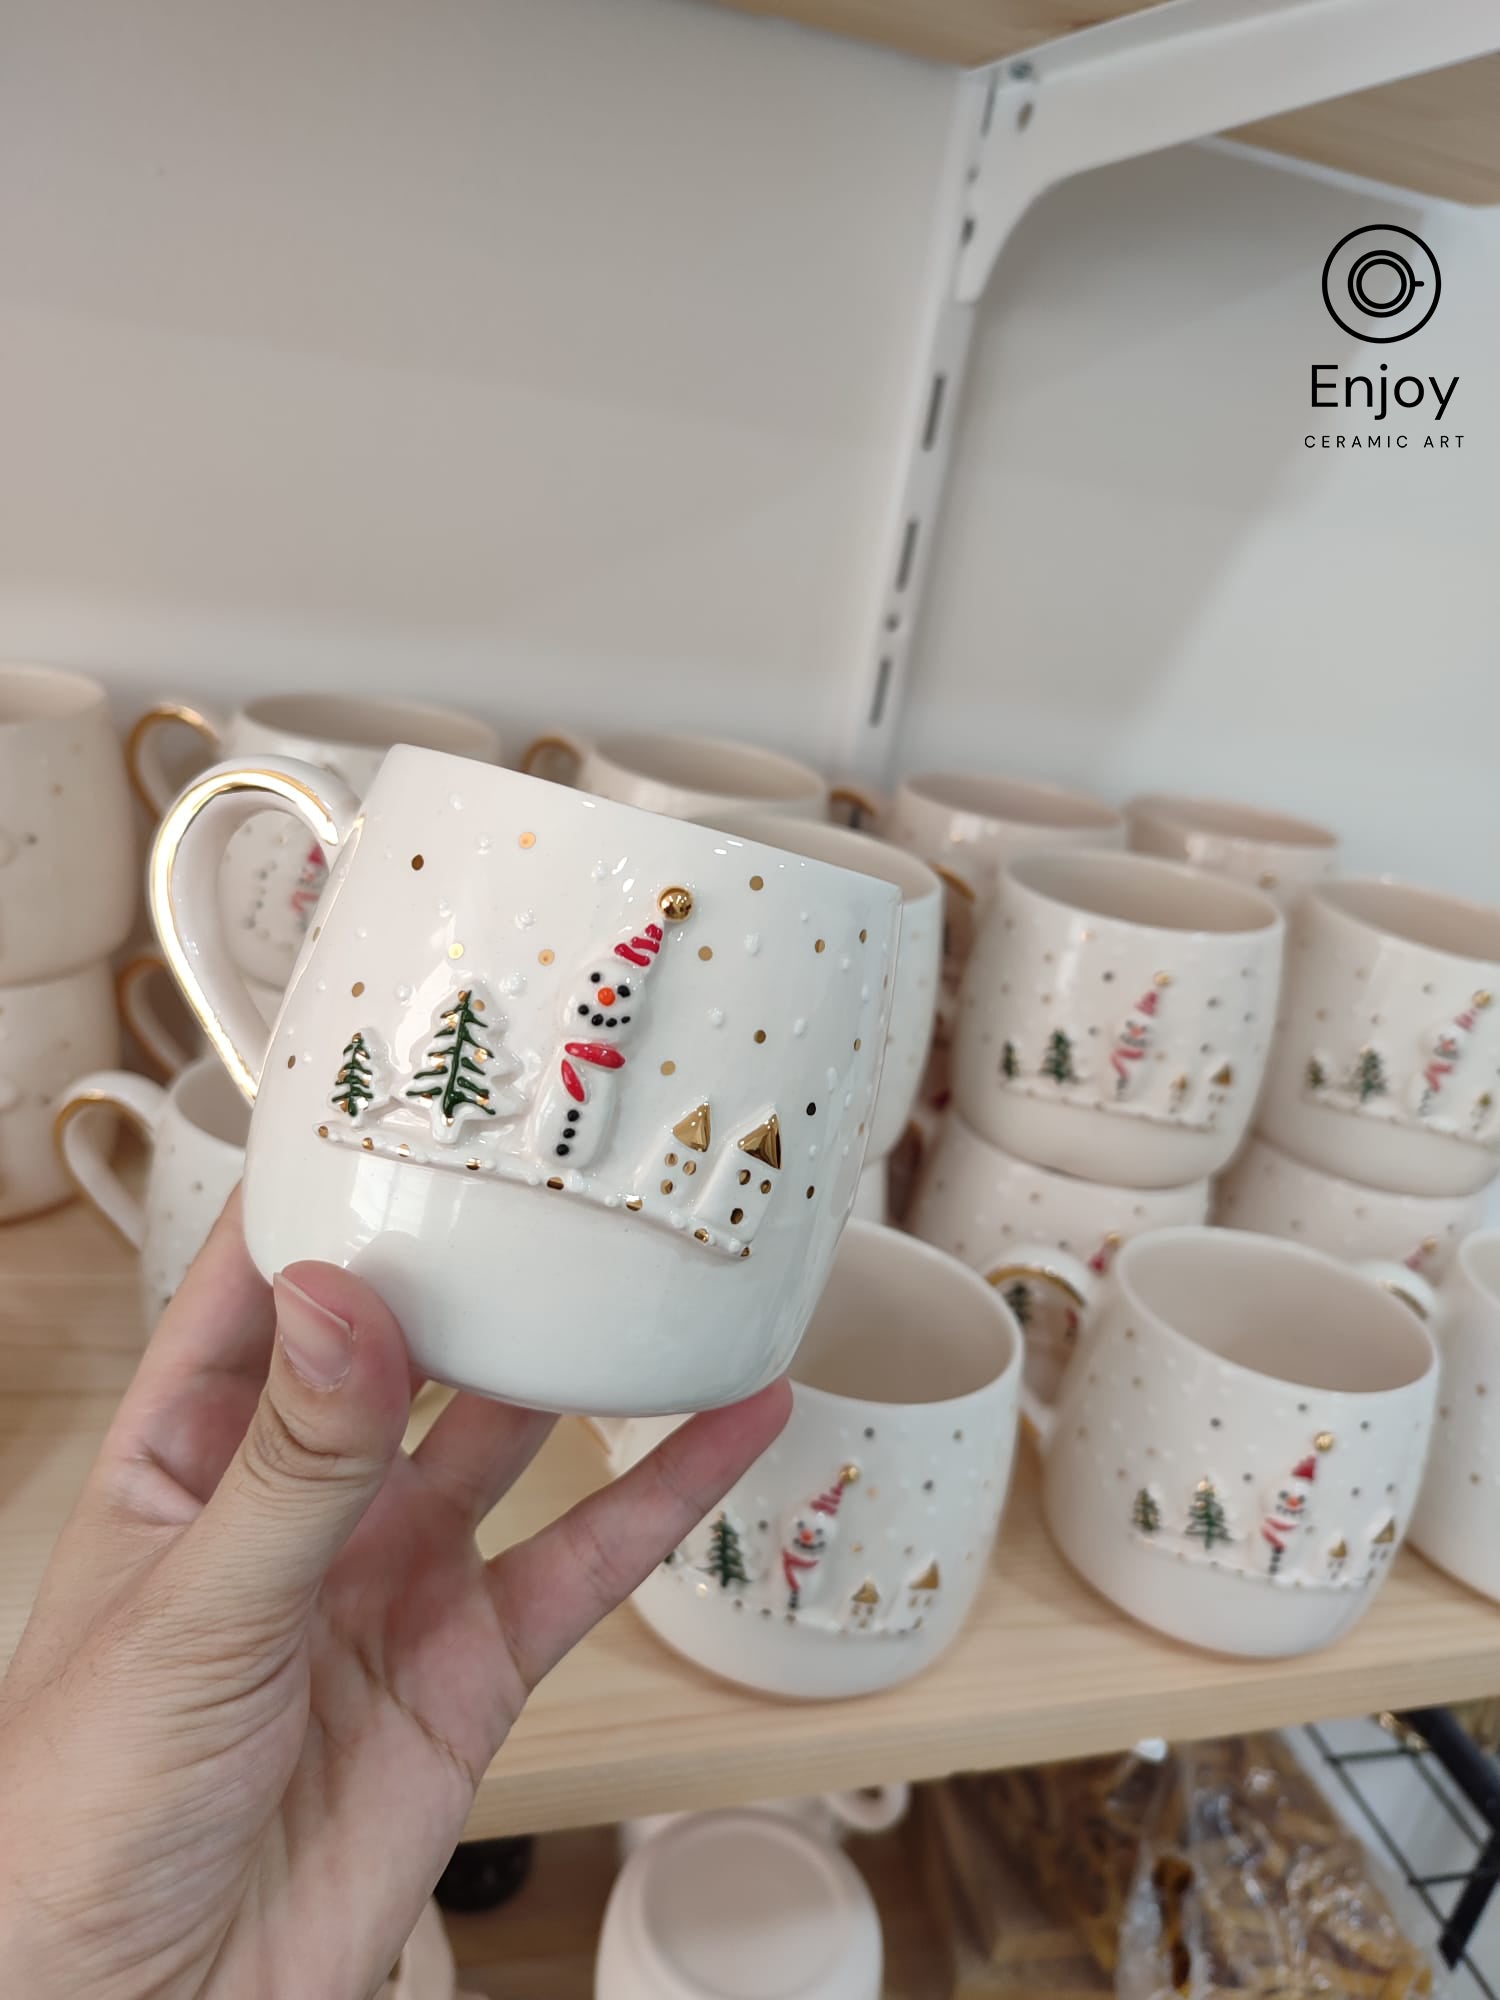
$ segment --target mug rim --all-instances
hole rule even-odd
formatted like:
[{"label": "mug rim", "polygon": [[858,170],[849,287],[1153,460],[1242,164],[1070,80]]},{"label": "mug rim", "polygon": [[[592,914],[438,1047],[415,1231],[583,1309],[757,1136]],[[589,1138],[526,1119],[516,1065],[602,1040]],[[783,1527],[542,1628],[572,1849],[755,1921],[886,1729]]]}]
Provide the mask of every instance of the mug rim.
[{"label": "mug rim", "polygon": [[[102,683],[93,677],[69,668],[28,661],[2,661],[0,665],[0,731],[22,730],[43,724],[69,721],[108,704],[108,693]],[[54,690],[68,699],[64,705],[13,715],[6,712],[6,699],[10,691],[25,688]]]},{"label": "mug rim", "polygon": [[[958,1290],[971,1292],[1006,1335],[1010,1348],[1005,1362],[975,1387],[955,1396],[914,1401],[823,1389],[800,1380],[796,1371],[802,1346],[787,1365],[786,1376],[795,1396],[830,1410],[879,1409],[941,1414],[958,1411],[1003,1388],[1021,1373],[1024,1355],[1024,1336],[1013,1312],[996,1289],[975,1269],[920,1238],[886,1224],[851,1218],[846,1224],[830,1268],[830,1285],[838,1258],[851,1238],[856,1246],[861,1239],[888,1239],[916,1261],[934,1267],[940,1277],[958,1280]],[[803,1337],[803,1347],[817,1315],[816,1306]]]},{"label": "mug rim", "polygon": [[[1258,1232],[1205,1224],[1172,1226],[1135,1235],[1125,1243],[1115,1261],[1113,1274],[1123,1295],[1143,1314],[1149,1316],[1153,1331],[1181,1350],[1212,1360],[1247,1384],[1309,1389],[1322,1396],[1343,1397],[1368,1405],[1404,1396],[1435,1375],[1440,1362],[1433,1334],[1422,1319],[1375,1278],[1312,1246]],[[1132,1272],[1143,1256],[1149,1259],[1185,1240],[1199,1240],[1210,1237],[1227,1241],[1243,1252],[1260,1245],[1257,1254],[1270,1261],[1297,1262],[1332,1276],[1337,1284],[1387,1301],[1394,1325],[1413,1338],[1426,1357],[1423,1369],[1386,1388],[1333,1387],[1314,1384],[1227,1357],[1176,1325],[1141,1292]]]},{"label": "mug rim", "polygon": [[[1279,909],[1262,891],[1237,879],[1182,862],[1129,851],[1040,846],[1010,857],[1001,872],[1012,884],[1055,909],[1119,925],[1130,932],[1175,939],[1188,937],[1200,940],[1256,938],[1277,933],[1285,926]],[[1108,899],[1102,890],[1087,897],[1063,881],[1049,886],[1048,878],[1079,871],[1093,871],[1105,880],[1153,882],[1162,887],[1175,886],[1222,905],[1227,915],[1238,909],[1256,920],[1209,928],[1194,923],[1166,924],[1138,920],[1104,906]]]},{"label": "mug rim", "polygon": [[[1388,875],[1347,877],[1310,886],[1306,898],[1327,914],[1374,939],[1410,947],[1457,966],[1493,966],[1500,963],[1500,908]],[[1493,950],[1455,950],[1451,944],[1436,941],[1433,934],[1419,935],[1416,923],[1401,926],[1390,918],[1378,916],[1372,907],[1399,900],[1418,906],[1439,921],[1483,926],[1491,931]]]},{"label": "mug rim", "polygon": [[1187,835],[1206,834],[1239,847],[1268,846],[1294,851],[1337,852],[1340,838],[1327,827],[1295,815],[1238,801],[1183,794],[1152,792],[1133,796],[1124,809],[1128,820],[1146,816]]},{"label": "mug rim", "polygon": [[[903,909],[916,908],[943,896],[943,884],[933,869],[917,855],[854,829],[816,821],[803,821],[751,809],[730,810],[723,818],[699,821],[738,842],[755,841],[798,858],[824,861],[891,884],[901,892]],[[850,861],[832,861],[828,855],[813,850],[819,846],[851,853]]]},{"label": "mug rim", "polygon": [[[487,743],[492,757],[499,754],[499,729],[483,718],[450,706],[386,695],[363,697],[354,705],[331,689],[256,696],[240,704],[237,717],[256,728],[277,735],[292,736],[334,755],[343,750],[387,751],[404,744],[442,755],[471,756],[471,761],[486,761],[456,746],[458,742]],[[401,731],[413,723],[447,739],[441,743],[412,742]],[[350,733],[349,720],[362,717],[386,724],[363,733]],[[319,712],[325,717],[340,715],[340,725],[332,730],[319,726]]]},{"label": "mug rim", "polygon": [[[388,751],[366,794],[373,798],[376,786],[388,781],[386,776],[413,761],[456,767],[466,783],[502,787],[508,795],[513,789],[546,804],[548,811],[599,815],[602,823],[623,821],[627,830],[659,836],[664,828],[674,828],[710,842],[717,831],[702,821],[661,812],[563,785],[502,765],[482,763],[456,754],[410,744],[394,744]],[[889,910],[899,913],[900,895],[894,884],[836,864],[806,857],[806,865],[830,879],[826,885],[831,892],[845,879],[874,885],[887,892]],[[746,854],[764,863],[784,851],[751,839],[744,840]],[[243,760],[231,759],[217,769],[233,768]],[[684,861],[685,870],[694,864],[689,856]]]},{"label": "mug rim", "polygon": [[1090,830],[1115,831],[1125,824],[1124,812],[1091,794],[1051,783],[1010,774],[936,770],[905,777],[899,788],[925,804],[989,821],[996,828],[1019,826],[1051,828],[1060,833]]},{"label": "mug rim", "polygon": [[[584,749],[628,777],[678,790],[719,797],[751,809],[759,802],[827,799],[828,783],[814,767],[784,752],[763,745],[739,743],[733,739],[707,735],[667,733],[658,738],[645,732],[619,731],[596,739]],[[727,790],[721,785],[686,782],[679,773],[666,774],[654,763],[653,754],[664,742],[678,749],[697,749],[728,756],[746,766],[755,765],[769,773],[781,773],[781,781],[766,789],[743,793]]]}]

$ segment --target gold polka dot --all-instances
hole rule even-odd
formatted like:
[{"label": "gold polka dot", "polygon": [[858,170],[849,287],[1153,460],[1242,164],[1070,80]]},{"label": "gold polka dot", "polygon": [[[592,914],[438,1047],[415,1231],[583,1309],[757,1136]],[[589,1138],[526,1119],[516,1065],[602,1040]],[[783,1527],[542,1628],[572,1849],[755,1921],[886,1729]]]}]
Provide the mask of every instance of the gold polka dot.
[{"label": "gold polka dot", "polygon": [[748,1259],[751,1254],[751,1246],[745,1244],[740,1253],[741,1259]]},{"label": "gold polka dot", "polygon": [[551,965],[555,959],[555,952],[550,948],[544,948],[538,952],[538,962],[543,965]]},{"label": "gold polka dot", "polygon": [[772,1183],[767,1179],[760,1182],[760,1192],[764,1195],[768,1195],[771,1191]]},{"label": "gold polka dot", "polygon": [[732,1225],[737,1225],[743,1220],[744,1212],[742,1208],[736,1207],[731,1211],[730,1220]]},{"label": "gold polka dot", "polygon": [[660,1190],[664,1195],[668,1195],[673,1192],[674,1184],[671,1179],[664,1179],[660,1184]]},{"label": "gold polka dot", "polygon": [[374,1147],[373,1139],[367,1136],[361,1142],[364,1150],[369,1151],[373,1151]]},{"label": "gold polka dot", "polygon": [[695,1174],[697,1170],[697,1162],[689,1160],[684,1163],[683,1170],[685,1174],[690,1176]]},{"label": "gold polka dot", "polygon": [[749,886],[752,891],[759,891],[763,889],[764,885],[763,877],[758,874],[749,877]]},{"label": "gold polka dot", "polygon": [[322,926],[318,925],[313,930],[312,935],[312,939],[315,943],[321,934]]},{"label": "gold polka dot", "polygon": [[816,953],[822,953],[826,948],[826,939],[818,938],[815,942],[814,948]]},{"label": "gold polka dot", "polygon": [[668,1166],[677,1166],[679,1157],[676,1152],[668,1152],[665,1158],[664,1164]]},{"label": "gold polka dot", "polygon": [[1326,1453],[1334,1447],[1335,1439],[1331,1432],[1324,1431],[1317,1434],[1314,1441],[1316,1450],[1322,1453]]},{"label": "gold polka dot", "polygon": [[633,1212],[639,1211],[643,1205],[643,1201],[641,1197],[637,1196],[631,1196],[626,1199],[625,1204],[626,1208]]},{"label": "gold polka dot", "polygon": [[669,1076],[675,1073],[676,1069],[675,1061],[669,1060],[664,1060],[660,1066],[660,1073],[664,1076]]},{"label": "gold polka dot", "polygon": [[754,1034],[753,1038],[756,1044],[763,1044],[766,1040],[766,1031],[763,1029],[757,1029]]},{"label": "gold polka dot", "polygon": [[815,1193],[815,1185],[809,1185],[806,1190],[806,1199],[812,1199]]},{"label": "gold polka dot", "polygon": [[867,942],[868,936],[867,929],[862,928],[859,933],[859,941],[863,943]]},{"label": "gold polka dot", "polygon": [[353,997],[359,997],[365,990],[365,983],[362,981],[355,981],[351,988],[351,993]]},{"label": "gold polka dot", "polygon": [[457,960],[464,956],[465,946],[459,942],[453,942],[448,948],[448,955],[450,959]]},{"label": "gold polka dot", "polygon": [[738,1180],[740,1185],[747,1185],[751,1178],[750,1170],[743,1169],[739,1171]]},{"label": "gold polka dot", "polygon": [[419,853],[412,857],[410,865],[413,871],[420,871],[425,865],[424,857]]},{"label": "gold polka dot", "polygon": [[706,961],[711,960],[714,954],[712,947],[705,945],[699,948],[698,955],[701,961]]},{"label": "gold polka dot", "polygon": [[328,1127],[325,1125],[321,1125],[317,1128],[319,1137],[326,1138],[329,1136]]},{"label": "gold polka dot", "polygon": [[287,1062],[288,1069],[293,1069],[296,1063],[296,1059],[294,1055],[288,1057]]},{"label": "gold polka dot", "polygon": [[535,832],[527,831],[520,834],[518,844],[523,849],[529,849],[535,846],[536,840]]},{"label": "gold polka dot", "polygon": [[555,1191],[562,1191],[565,1184],[561,1177],[554,1176],[549,1178],[546,1184],[549,1189]]},{"label": "gold polka dot", "polygon": [[705,1229],[700,1228],[694,1231],[695,1240],[702,1242],[706,1242],[709,1240],[708,1233]]},{"label": "gold polka dot", "polygon": [[486,1004],[484,998],[474,998],[472,1002],[475,1011],[481,1013],[485,1012]]},{"label": "gold polka dot", "polygon": [[859,1037],[855,1037],[853,1043],[853,1049],[856,1053],[862,1048],[862,1039]]},{"label": "gold polka dot", "polygon": [[473,1172],[479,1172],[481,1163],[478,1158],[470,1158],[465,1162],[466,1170]]}]

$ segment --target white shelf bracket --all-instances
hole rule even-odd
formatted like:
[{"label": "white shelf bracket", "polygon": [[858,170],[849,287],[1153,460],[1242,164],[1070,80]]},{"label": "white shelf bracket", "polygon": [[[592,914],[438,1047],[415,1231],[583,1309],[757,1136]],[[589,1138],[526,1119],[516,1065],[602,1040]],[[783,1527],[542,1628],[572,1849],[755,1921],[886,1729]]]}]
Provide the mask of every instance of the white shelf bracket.
[{"label": "white shelf bracket", "polygon": [[873,629],[867,627],[843,745],[848,769],[858,779],[883,783],[894,763],[917,623],[934,547],[976,312],[1009,234],[1040,194],[1070,176],[1500,49],[1500,0],[1166,0],[1155,6],[1036,47],[1027,57],[963,75],[940,199],[937,245],[924,294],[915,388],[903,433],[903,453],[881,549]]}]

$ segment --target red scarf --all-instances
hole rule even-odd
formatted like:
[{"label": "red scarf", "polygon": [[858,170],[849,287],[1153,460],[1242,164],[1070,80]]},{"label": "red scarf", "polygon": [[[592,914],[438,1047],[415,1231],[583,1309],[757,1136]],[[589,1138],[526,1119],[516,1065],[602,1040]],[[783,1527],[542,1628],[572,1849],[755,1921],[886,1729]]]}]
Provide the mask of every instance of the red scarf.
[{"label": "red scarf", "polygon": [[596,1042],[570,1042],[565,1044],[565,1056],[561,1064],[561,1075],[564,1087],[574,1100],[581,1103],[585,1098],[585,1086],[568,1057],[574,1057],[583,1062],[606,1069],[617,1070],[625,1066],[626,1057],[614,1046]]}]

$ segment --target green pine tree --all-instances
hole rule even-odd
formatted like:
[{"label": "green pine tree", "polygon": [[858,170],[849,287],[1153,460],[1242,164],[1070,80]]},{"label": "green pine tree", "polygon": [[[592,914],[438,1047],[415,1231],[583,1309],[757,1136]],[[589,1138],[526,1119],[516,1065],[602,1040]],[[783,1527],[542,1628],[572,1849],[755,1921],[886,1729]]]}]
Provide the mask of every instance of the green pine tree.
[{"label": "green pine tree", "polygon": [[1190,1507],[1185,1532],[1190,1536],[1201,1540],[1206,1551],[1211,1549],[1216,1541],[1228,1542],[1232,1539],[1228,1531],[1226,1515],[1216,1489],[1208,1479],[1198,1482]]},{"label": "green pine tree", "polygon": [[721,1513],[714,1524],[710,1534],[709,1556],[705,1567],[724,1590],[734,1585],[748,1585],[749,1579],[744,1567],[739,1534],[725,1513]]},{"label": "green pine tree", "polygon": [[330,1101],[351,1120],[357,1119],[363,1107],[373,1101],[373,1085],[368,1051],[362,1033],[356,1031],[343,1051],[343,1064],[337,1075]]},{"label": "green pine tree", "polygon": [[427,1056],[428,1067],[417,1071],[405,1095],[430,1101],[451,1127],[468,1112],[491,1116],[519,1108],[520,1101],[515,1092],[497,1086],[495,1079],[515,1073],[516,1063],[503,1053],[497,1060],[494,1050],[478,1034],[482,1024],[470,989],[461,989],[442,1016]]},{"label": "green pine tree", "polygon": [[1305,1085],[1310,1090],[1317,1090],[1323,1088],[1327,1081],[1327,1074],[1324,1065],[1316,1056],[1307,1062],[1305,1073]]},{"label": "green pine tree", "polygon": [[1148,1487],[1141,1487],[1135,1497],[1132,1513],[1132,1525],[1142,1533],[1155,1534],[1161,1527],[1160,1505]]},{"label": "green pine tree", "polygon": [[1013,1041],[1007,1039],[1003,1045],[1000,1067],[1004,1077],[1012,1081],[1019,1073],[1020,1068],[1018,1052]]},{"label": "green pine tree", "polygon": [[1029,1288],[1023,1280],[1015,1280],[1005,1291],[1003,1295],[1005,1302],[1010,1308],[1023,1331],[1030,1326],[1032,1307]]},{"label": "green pine tree", "polygon": [[1073,1051],[1071,1039],[1062,1030],[1053,1030],[1041,1066],[1041,1073],[1059,1084],[1077,1082],[1078,1078],[1073,1065]]},{"label": "green pine tree", "polygon": [[1374,1048],[1367,1047],[1360,1052],[1355,1067],[1353,1085],[1362,1103],[1371,1097],[1386,1094],[1387,1086],[1382,1058]]}]

